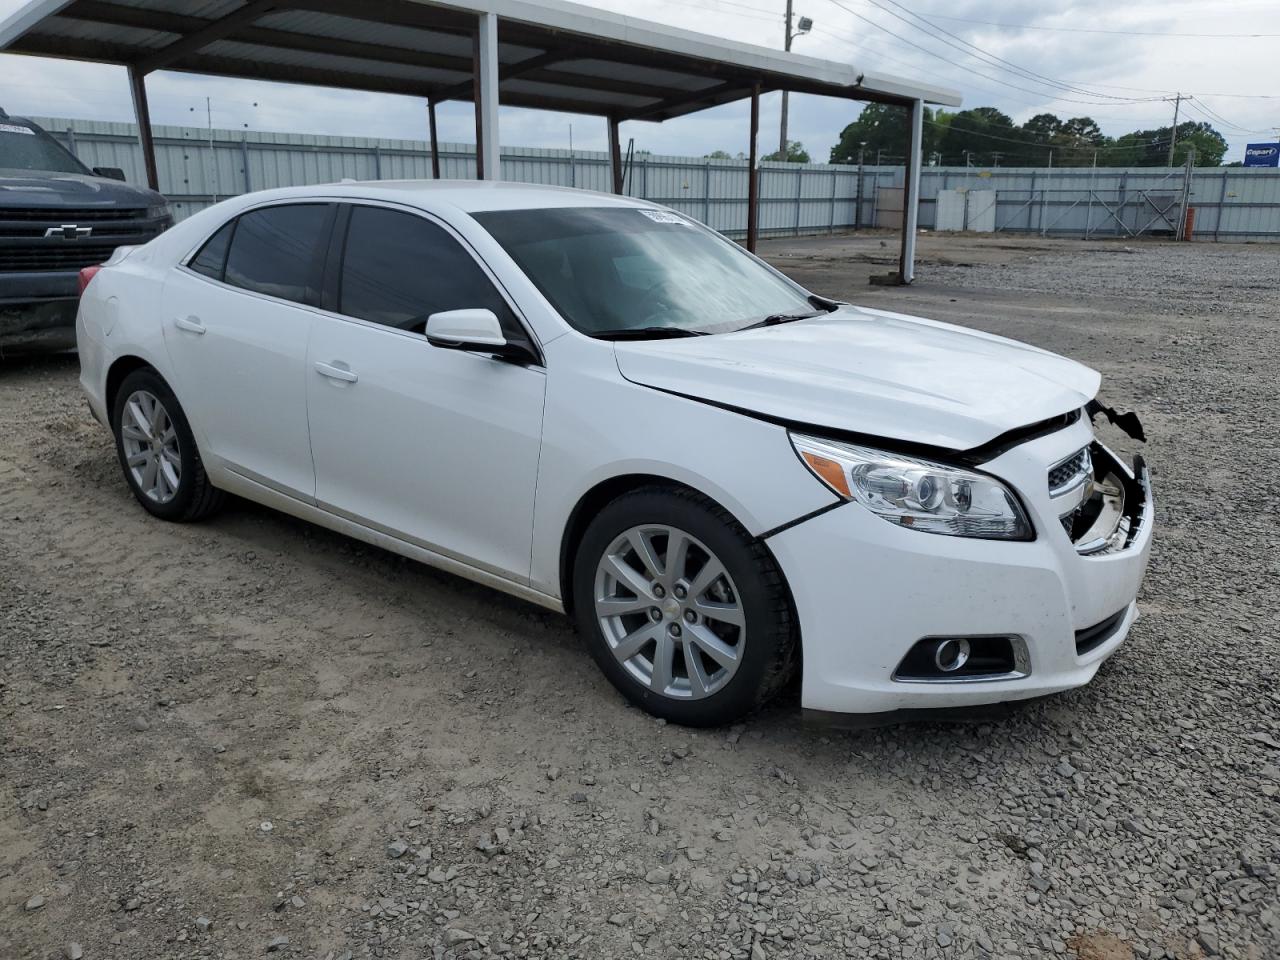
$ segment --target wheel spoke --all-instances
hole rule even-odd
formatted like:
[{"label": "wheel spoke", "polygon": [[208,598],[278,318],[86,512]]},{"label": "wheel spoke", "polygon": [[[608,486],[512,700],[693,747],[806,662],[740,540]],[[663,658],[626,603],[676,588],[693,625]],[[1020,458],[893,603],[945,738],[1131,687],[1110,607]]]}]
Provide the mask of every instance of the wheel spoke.
[{"label": "wheel spoke", "polygon": [[145,401],[141,394],[135,394],[126,405],[126,409],[132,422],[131,426],[135,428],[144,439],[150,439],[150,434],[148,429],[150,421],[148,415],[143,411],[142,405]]},{"label": "wheel spoke", "polygon": [[669,576],[673,582],[684,577],[690,543],[689,537],[680,531],[672,530],[669,535],[667,553],[667,569]]},{"label": "wheel spoke", "polygon": [[696,600],[701,597],[714,583],[718,579],[726,573],[722,564],[713,556],[709,555],[705,563],[690,586],[690,596]]},{"label": "wheel spoke", "polygon": [[660,581],[664,579],[665,570],[654,552],[648,536],[643,531],[635,530],[628,537],[628,542],[634,550],[642,563],[651,581]]},{"label": "wheel spoke", "polygon": [[691,641],[721,666],[732,670],[738,662],[738,650],[728,645],[703,624],[690,626],[686,631],[686,638]]},{"label": "wheel spoke", "polygon": [[162,459],[159,464],[159,468],[158,475],[164,480],[165,492],[161,495],[168,497],[176,493],[179,483],[179,475],[174,465]]},{"label": "wheel spoke", "polygon": [[699,654],[694,646],[686,643],[683,652],[690,684],[691,691],[694,697],[701,697],[706,695],[710,686],[710,682]]},{"label": "wheel spoke", "polygon": [[145,432],[132,423],[122,424],[122,436],[126,439],[139,443],[149,443],[149,438]]},{"label": "wheel spoke", "polygon": [[614,654],[620,661],[625,662],[638,654],[652,641],[658,641],[659,648],[662,642],[663,632],[660,624],[648,624],[623,637],[613,649]]},{"label": "wheel spoke", "polygon": [[745,624],[743,611],[737,603],[724,603],[702,599],[696,599],[694,603],[695,608],[703,617],[742,628]]},{"label": "wheel spoke", "polygon": [[144,449],[128,456],[127,461],[128,466],[133,467],[137,467],[147,462],[150,456],[150,452]]},{"label": "wheel spoke", "polygon": [[651,682],[651,688],[660,693],[664,693],[671,685],[673,677],[673,664],[675,649],[675,644],[665,630],[661,630],[658,634],[654,655]]},{"label": "wheel spoke", "polygon": [[596,608],[598,616],[605,617],[621,616],[646,611],[652,606],[653,601],[645,597],[628,598],[612,596],[596,599]]},{"label": "wheel spoke", "polygon": [[148,458],[143,474],[141,485],[144,491],[154,492],[156,487],[159,461],[155,456]]},{"label": "wheel spoke", "polygon": [[615,554],[610,554],[605,559],[608,571],[614,576],[616,580],[638,596],[648,598],[652,596],[651,584],[637,571]]}]

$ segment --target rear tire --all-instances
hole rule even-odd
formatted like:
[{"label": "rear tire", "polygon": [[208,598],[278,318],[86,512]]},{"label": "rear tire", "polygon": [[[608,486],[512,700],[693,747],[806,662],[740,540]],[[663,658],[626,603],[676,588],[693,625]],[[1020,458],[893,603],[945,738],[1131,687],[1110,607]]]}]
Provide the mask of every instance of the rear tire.
[{"label": "rear tire", "polygon": [[165,520],[183,522],[200,520],[212,514],[222,506],[226,496],[212,485],[205,470],[191,429],[176,396],[154,369],[141,368],[128,374],[121,383],[113,402],[111,425],[115,437],[117,454],[126,482],[141,505],[152,515]]},{"label": "rear tire", "polygon": [[628,700],[655,716],[684,725],[700,727],[726,725],[760,707],[784,686],[793,671],[796,634],[792,605],[781,571],[764,544],[752,538],[728,512],[707,498],[688,490],[649,486],[627,493],[607,505],[588,526],[575,556],[572,578],[576,625],[605,675]]}]

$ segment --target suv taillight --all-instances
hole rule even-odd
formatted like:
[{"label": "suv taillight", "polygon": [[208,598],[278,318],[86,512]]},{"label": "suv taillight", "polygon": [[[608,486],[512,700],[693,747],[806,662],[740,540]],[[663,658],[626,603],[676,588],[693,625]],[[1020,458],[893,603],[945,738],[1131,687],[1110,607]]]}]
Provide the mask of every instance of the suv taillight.
[{"label": "suv taillight", "polygon": [[102,265],[90,265],[79,270],[78,277],[78,294],[82,296],[91,281],[102,268]]}]

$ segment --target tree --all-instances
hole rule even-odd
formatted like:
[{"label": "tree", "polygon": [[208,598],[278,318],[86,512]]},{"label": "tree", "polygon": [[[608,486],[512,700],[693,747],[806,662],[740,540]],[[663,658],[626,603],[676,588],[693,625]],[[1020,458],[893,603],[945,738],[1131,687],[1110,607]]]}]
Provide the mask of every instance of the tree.
[{"label": "tree", "polygon": [[810,156],[804,148],[802,143],[788,140],[786,157],[779,150],[763,157],[763,160],[796,163],[810,163]]},{"label": "tree", "polygon": [[[830,163],[857,164],[861,154],[867,163],[874,163],[878,154],[899,163],[907,153],[909,138],[909,114],[905,108],[875,103],[871,103],[864,107],[858,118],[844,128],[837,143],[831,150]],[[923,148],[926,158],[937,149],[938,131],[933,111],[926,107],[924,113]]]},{"label": "tree", "polygon": [[[1170,126],[1136,131],[1116,140],[1116,149],[1108,151],[1108,164],[1115,166],[1167,166],[1169,161]],[[1195,148],[1195,165],[1200,166],[1219,166],[1227,149],[1227,142],[1208,122],[1187,121],[1178,125],[1173,161],[1174,166],[1184,165],[1189,150]]]},{"label": "tree", "polygon": [[716,150],[708,154],[704,155],[704,159],[725,160],[733,159],[731,155],[727,151],[721,150]]},{"label": "tree", "polygon": [[946,163],[964,164],[967,153],[974,165],[995,165],[997,153],[1006,160],[1006,166],[1011,159],[1015,164],[1024,160],[1026,152],[1018,136],[1019,130],[1008,116],[994,107],[979,107],[954,114],[938,146]]}]

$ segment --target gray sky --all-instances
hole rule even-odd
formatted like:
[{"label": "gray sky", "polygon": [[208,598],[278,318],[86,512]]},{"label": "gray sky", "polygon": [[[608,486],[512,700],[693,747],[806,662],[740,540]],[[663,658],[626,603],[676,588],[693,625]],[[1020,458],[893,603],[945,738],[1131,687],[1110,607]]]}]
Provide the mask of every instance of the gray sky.
[{"label": "gray sky", "polygon": [[[1280,121],[1280,2],[1272,0],[1065,0],[1051,5],[1038,0],[795,0],[797,14],[813,18],[815,31],[794,41],[794,51],[960,89],[968,106],[995,105],[1020,122],[1044,110],[1064,117],[1090,115],[1111,135],[1170,122],[1173,104],[1141,101],[1181,91],[1198,97],[1182,117],[1211,120],[1231,145],[1226,160],[1241,159],[1245,142],[1275,140]],[[154,123],[205,125],[205,96],[211,97],[215,127],[426,139],[422,99],[158,72],[147,80]],[[133,120],[123,68],[0,54],[0,104],[12,113],[111,120]],[[627,0],[591,0],[590,5],[741,41],[781,47],[783,0],[650,0],[642,6]],[[634,122],[623,124],[623,140],[634,136],[637,148],[665,154],[701,155],[719,148],[734,153],[746,149],[746,105],[741,102],[661,124]],[[570,133],[578,149],[605,149],[605,122],[599,118],[504,108],[500,120],[504,146],[568,147]],[[824,161],[842,129],[860,110],[858,103],[793,95],[789,138],[803,142],[815,161]],[[1052,88],[946,45],[892,14],[911,20],[910,10],[992,55],[1077,89]],[[472,105],[455,103],[439,108],[441,141],[474,141]],[[762,150],[777,149],[778,94],[762,102]],[[23,6],[23,0],[0,0],[0,19]],[[1265,37],[1212,37],[1205,34],[1270,34]]]}]

